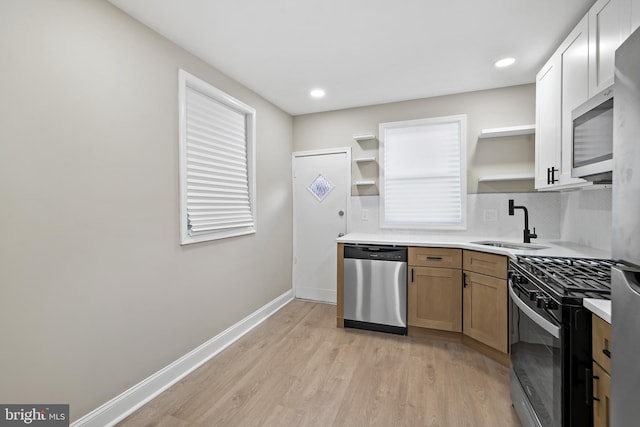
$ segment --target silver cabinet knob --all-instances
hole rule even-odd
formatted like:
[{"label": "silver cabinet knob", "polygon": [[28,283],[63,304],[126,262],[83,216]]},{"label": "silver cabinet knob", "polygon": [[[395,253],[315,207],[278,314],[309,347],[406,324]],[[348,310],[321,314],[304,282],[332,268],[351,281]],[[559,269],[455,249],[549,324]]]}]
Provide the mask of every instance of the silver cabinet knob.
[{"label": "silver cabinet knob", "polygon": [[338,214],[340,217],[344,216],[344,211],[340,210],[338,213]]}]

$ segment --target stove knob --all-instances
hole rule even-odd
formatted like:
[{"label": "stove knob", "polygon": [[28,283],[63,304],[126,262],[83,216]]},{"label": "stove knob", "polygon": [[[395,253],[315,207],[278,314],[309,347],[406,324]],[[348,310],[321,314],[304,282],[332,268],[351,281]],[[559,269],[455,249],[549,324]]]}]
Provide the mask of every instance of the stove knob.
[{"label": "stove knob", "polygon": [[528,293],[530,301],[536,301],[537,297],[538,297],[539,291],[535,290],[529,290]]},{"label": "stove knob", "polygon": [[558,308],[558,303],[555,301],[551,299],[547,299],[549,300],[545,303],[545,308],[548,309],[553,310]]},{"label": "stove knob", "polygon": [[548,302],[548,298],[543,296],[537,296],[536,299],[536,306],[539,308],[545,308],[545,306]]},{"label": "stove knob", "polygon": [[512,280],[514,284],[524,284],[528,283],[528,279],[527,278],[516,273],[515,272],[512,276]]}]

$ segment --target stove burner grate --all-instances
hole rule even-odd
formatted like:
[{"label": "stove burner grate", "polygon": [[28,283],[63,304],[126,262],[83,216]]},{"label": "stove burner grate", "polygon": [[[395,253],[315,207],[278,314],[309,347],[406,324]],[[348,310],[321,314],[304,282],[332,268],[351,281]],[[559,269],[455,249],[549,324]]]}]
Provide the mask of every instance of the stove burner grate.
[{"label": "stove burner grate", "polygon": [[614,261],[603,259],[575,258],[536,256],[518,256],[518,264],[524,266],[528,271],[536,276],[544,279],[561,288],[564,293],[581,292],[587,292],[601,294],[609,294],[611,291],[611,267],[617,265]]}]

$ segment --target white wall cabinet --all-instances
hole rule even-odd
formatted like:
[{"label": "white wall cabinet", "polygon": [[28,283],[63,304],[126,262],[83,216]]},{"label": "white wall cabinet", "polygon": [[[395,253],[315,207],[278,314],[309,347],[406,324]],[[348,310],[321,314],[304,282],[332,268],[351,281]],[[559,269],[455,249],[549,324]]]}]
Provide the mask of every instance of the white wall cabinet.
[{"label": "white wall cabinet", "polygon": [[605,89],[613,83],[614,73],[615,50],[630,34],[632,25],[640,26],[640,0],[598,0],[567,37],[536,76],[536,147],[535,188],[539,190],[562,190],[576,188],[592,184],[581,179],[571,177],[572,159],[572,111],[588,99]]},{"label": "white wall cabinet", "polygon": [[587,100],[589,96],[589,72],[589,23],[588,16],[585,16],[568,36],[558,49],[561,59],[562,76],[561,81],[561,145],[560,154],[561,160],[559,170],[559,185],[563,186],[587,183],[583,179],[571,177],[572,161],[572,134],[573,130],[572,121],[572,111]]},{"label": "white wall cabinet", "polygon": [[561,81],[562,77],[560,55],[555,55],[545,64],[536,77],[536,126],[535,149],[535,188],[539,190],[551,188],[554,180],[552,174],[557,178],[560,164],[561,113]]},{"label": "white wall cabinet", "polygon": [[589,25],[589,96],[593,96],[613,83],[615,50],[630,34],[632,5],[630,0],[598,0],[591,8],[588,13]]}]

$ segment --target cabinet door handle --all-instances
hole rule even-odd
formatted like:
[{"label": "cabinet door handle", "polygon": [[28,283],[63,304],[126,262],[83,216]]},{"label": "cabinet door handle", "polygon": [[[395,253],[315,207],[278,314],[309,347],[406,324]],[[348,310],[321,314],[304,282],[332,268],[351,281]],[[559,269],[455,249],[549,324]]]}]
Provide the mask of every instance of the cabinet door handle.
[{"label": "cabinet door handle", "polygon": [[411,272],[411,281],[413,284],[414,280],[414,270],[412,267]]},{"label": "cabinet door handle", "polygon": [[592,402],[597,399],[593,395],[593,376],[592,369],[587,367],[585,370],[585,381],[586,385],[585,390],[586,405],[590,406],[594,403]]},{"label": "cabinet door handle", "polygon": [[444,258],[437,256],[427,256],[426,259],[429,260],[436,261],[440,261]]},{"label": "cabinet door handle", "polygon": [[547,168],[547,185],[551,184],[550,172],[550,168]]},{"label": "cabinet door handle", "polygon": [[463,288],[466,288],[467,286],[467,274],[463,272]]},{"label": "cabinet door handle", "polygon": [[[599,402],[600,400],[601,399],[595,396],[593,396],[593,401]],[[599,376],[593,375],[593,380],[599,380],[600,378]],[[598,388],[599,390],[599,387]]]},{"label": "cabinet door handle", "polygon": [[611,354],[610,350],[606,349],[604,349],[603,348],[602,353],[609,358],[611,358]]},{"label": "cabinet door handle", "polygon": [[557,170],[559,173],[559,169],[552,167],[551,170],[551,184],[553,184],[558,181],[560,180],[555,178],[555,177]]}]

